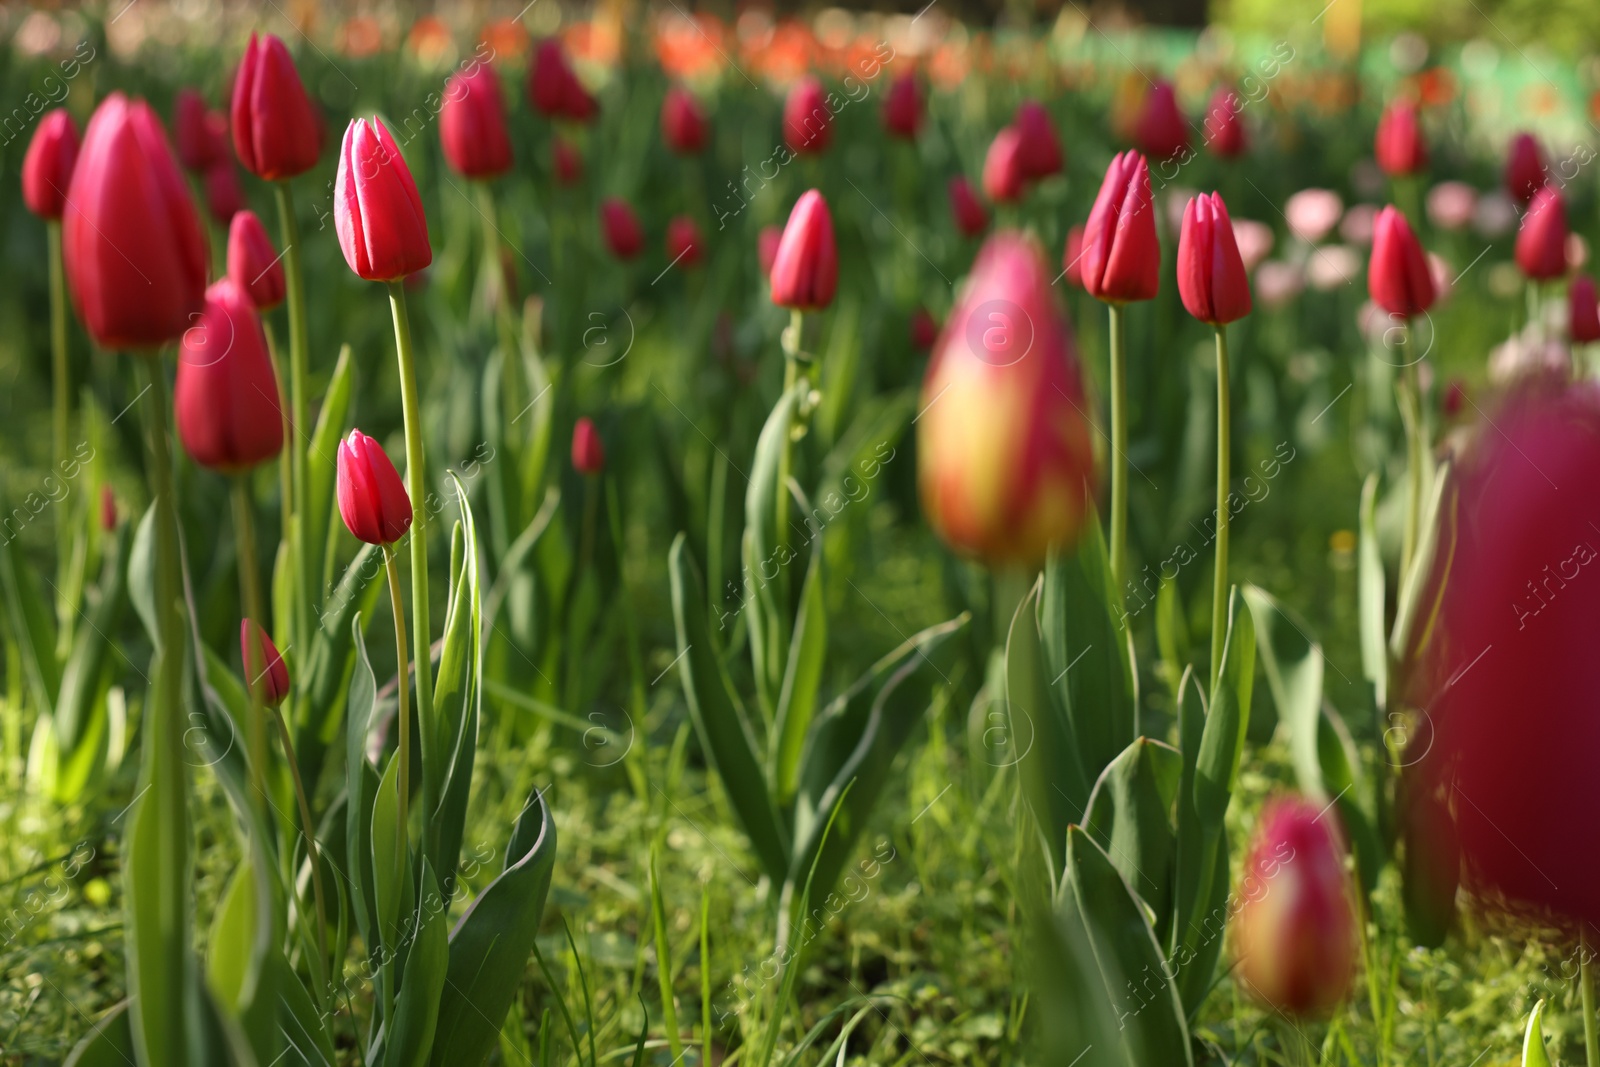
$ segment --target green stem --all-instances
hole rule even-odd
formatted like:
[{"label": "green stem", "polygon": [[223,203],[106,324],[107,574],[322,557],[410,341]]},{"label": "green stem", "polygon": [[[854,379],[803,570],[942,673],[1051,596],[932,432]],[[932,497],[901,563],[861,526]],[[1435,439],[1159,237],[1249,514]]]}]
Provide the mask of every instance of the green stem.
[{"label": "green stem", "polygon": [[1424,451],[1426,447],[1420,407],[1420,384],[1417,363],[1413,362],[1404,368],[1402,379],[1397,385],[1398,402],[1407,442],[1407,466],[1408,488],[1407,507],[1404,515],[1400,574],[1402,583],[1409,572],[1416,552],[1419,539],[1422,504]]},{"label": "green stem", "polygon": [[1215,570],[1213,589],[1210,686],[1214,693],[1221,672],[1226,634],[1229,589],[1228,582],[1230,469],[1231,414],[1229,382],[1229,361],[1225,327],[1220,325],[1215,328],[1217,387],[1217,452]]},{"label": "green stem", "polygon": [[289,324],[290,371],[289,375],[290,433],[288,439],[293,497],[293,510],[286,511],[295,591],[292,634],[295,642],[310,642],[310,614],[316,591],[311,568],[308,564],[304,520],[308,513],[306,468],[307,460],[307,416],[308,341],[305,292],[298,224],[288,181],[273,182],[280,222]]},{"label": "green stem", "polygon": [[[239,581],[245,616],[259,626],[264,625],[265,615],[257,562],[253,515],[247,475],[242,474],[234,478],[231,492]],[[247,649],[249,662],[244,663],[249,699],[246,729],[251,781],[258,806],[264,805],[267,797],[266,770],[269,759],[262,682],[267,665],[259,660],[259,646]]]},{"label": "green stem", "polygon": [[[776,497],[776,509],[775,546],[787,545],[788,541],[789,482],[791,462],[791,439],[787,434],[780,447]],[[797,309],[791,309],[791,322],[781,336],[781,344],[785,360],[785,373],[783,397],[787,397],[794,389],[800,378],[799,357],[803,325],[803,313]],[[791,417],[791,433],[793,424]]]},{"label": "green stem", "polygon": [[[397,555],[391,545],[383,545],[383,552],[387,582],[393,610],[397,657],[397,690],[398,702],[397,717],[398,739],[395,759],[399,760],[397,769],[398,787],[398,834],[401,841],[408,840],[408,808],[410,792],[410,729],[408,672],[409,664],[404,613],[398,576]],[[423,673],[419,662],[418,676]]]},{"label": "green stem", "polygon": [[1110,562],[1119,605],[1123,600],[1128,571],[1127,550],[1127,491],[1128,477],[1126,456],[1127,440],[1125,326],[1123,305],[1116,303],[1109,303],[1111,421],[1112,427],[1110,548]]},{"label": "green stem", "polygon": [[[59,474],[70,449],[71,382],[68,358],[66,305],[61,224],[57,219],[48,222],[49,275],[53,384],[53,434],[54,456]],[[64,532],[67,521],[63,509],[58,509]]]},{"label": "green stem", "polygon": [[494,199],[488,182],[475,182],[479,208],[484,230],[484,259],[485,289],[491,312],[495,316],[505,365],[504,401],[510,414],[520,410],[511,391],[515,384],[513,354],[516,350],[514,321],[512,311],[513,295],[510,291],[501,259],[501,244]]},{"label": "green stem", "polygon": [[326,989],[328,962],[327,910],[320,868],[320,861],[311,810],[288,727],[279,708],[269,705],[269,710],[276,725],[286,761],[289,768],[299,811],[310,870],[316,917],[317,944],[319,953],[316,977],[319,989]]},{"label": "green stem", "polygon": [[[266,316],[262,314],[261,319],[279,398],[283,438],[286,446],[293,441],[294,431],[289,408],[283,401],[286,394],[286,382],[274,332]],[[280,540],[289,546],[290,558],[292,564],[294,547],[291,535],[291,520],[293,513],[292,451],[279,456],[280,501],[281,521]]]},{"label": "green stem", "polygon": [[1586,1061],[1587,1067],[1600,1067],[1600,1032],[1597,1028],[1594,961],[1587,934],[1580,936],[1580,988],[1582,1007],[1584,1014],[1584,1026]]}]

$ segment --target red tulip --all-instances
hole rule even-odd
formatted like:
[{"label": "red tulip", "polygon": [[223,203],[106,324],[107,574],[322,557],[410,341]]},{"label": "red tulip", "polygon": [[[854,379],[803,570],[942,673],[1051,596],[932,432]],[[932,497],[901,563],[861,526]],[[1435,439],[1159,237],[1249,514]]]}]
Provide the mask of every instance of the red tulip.
[{"label": "red tulip", "polygon": [[600,214],[603,236],[610,251],[617,259],[628,260],[638,255],[643,248],[644,238],[641,226],[632,208],[620,198],[610,196],[600,204]]},{"label": "red tulip", "polygon": [[249,294],[258,310],[265,311],[276,307],[284,300],[286,288],[281,256],[276,252],[261,220],[252,210],[244,209],[234,215],[230,225],[227,252],[227,273],[232,280]]},{"label": "red tulip", "polygon": [[1238,976],[1244,988],[1266,1004],[1291,1016],[1326,1015],[1346,997],[1353,980],[1358,956],[1354,906],[1344,865],[1344,849],[1334,825],[1338,816],[1302,799],[1278,799],[1263,811],[1245,866],[1232,928]]},{"label": "red tulip", "polygon": [[837,252],[831,215],[826,201],[818,190],[812,188],[801,196],[792,210],[775,255],[770,277],[772,300],[776,305],[801,310],[817,310],[827,307],[835,294],[838,270]]},{"label": "red tulip", "polygon": [[1022,199],[1026,177],[1024,157],[1024,144],[1022,132],[1013,125],[1000,130],[992,142],[986,156],[982,177],[985,193],[996,203],[1010,203]]},{"label": "red tulip", "polygon": [[290,55],[278,36],[252,34],[236,75],[231,100],[231,127],[235,150],[241,163],[256,176],[269,180],[285,180],[314,167],[320,154],[323,124],[307,95]]},{"label": "red tulip", "polygon": [[952,214],[957,227],[964,236],[972,237],[982,233],[987,228],[988,222],[987,212],[970,183],[964,176],[957,175],[949,180],[948,191]]},{"label": "red tulip", "polygon": [[65,211],[67,194],[79,151],[79,137],[71,116],[64,108],[47,112],[36,128],[22,163],[22,182],[23,198],[28,210],[41,218],[59,220]]},{"label": "red tulip", "polygon": [[279,706],[290,693],[290,682],[287,668],[270,637],[254,620],[248,618],[241,620],[240,633],[241,658],[248,685],[259,688],[263,702],[272,707]]},{"label": "red tulip", "polygon": [[671,150],[681,155],[693,155],[702,151],[707,144],[709,131],[704,112],[693,94],[681,86],[673,86],[668,91],[663,102],[661,121],[663,139]]},{"label": "red tulip", "polygon": [[1380,118],[1375,141],[1375,153],[1379,167],[1392,177],[1402,177],[1419,173],[1426,169],[1428,161],[1427,147],[1422,134],[1417,108],[1411,101],[1403,99],[1392,102]]},{"label": "red tulip", "polygon": [[1063,254],[1063,273],[1068,284],[1079,288],[1083,287],[1083,273],[1082,269],[1083,243],[1085,228],[1082,224],[1069,228]]},{"label": "red tulip", "polygon": [[278,387],[261,325],[247,291],[225,276],[206,290],[205,308],[196,324],[184,333],[180,348],[174,395],[175,428],[186,451],[199,465],[229,474],[247,470],[278,455],[283,445],[282,415]]},{"label": "red tulip", "polygon": [[827,102],[827,94],[815,76],[805,75],[792,87],[786,99],[783,114],[783,124],[786,143],[795,152],[801,154],[814,154],[826,151],[831,141],[832,114]]},{"label": "red tulip", "polygon": [[913,312],[910,321],[910,336],[912,344],[916,349],[924,351],[931,349],[938,338],[939,324],[925,308],[919,307]]},{"label": "red tulip", "polygon": [[702,243],[696,222],[690,216],[679,216],[669,222],[666,237],[666,250],[670,263],[679,264],[687,268],[697,266],[701,259]]},{"label": "red tulip", "polygon": [[1435,302],[1437,294],[1425,255],[1405,216],[1392,204],[1380,211],[1374,222],[1373,239],[1368,270],[1369,295],[1377,305],[1390,314],[1410,318],[1427,311]]},{"label": "red tulip", "polygon": [[565,140],[558,136],[552,138],[553,169],[557,184],[564,186],[571,186],[580,180],[583,174],[583,162],[578,150]]},{"label": "red tulip", "polygon": [[112,532],[116,529],[118,520],[118,511],[114,492],[110,484],[103,484],[101,488],[100,511],[100,527],[105,532]]},{"label": "red tulip", "polygon": [[243,209],[245,202],[244,195],[237,173],[231,160],[225,159],[205,170],[203,184],[208,212],[219,227],[228,226],[236,213]]},{"label": "red tulip", "polygon": [[1588,275],[1577,275],[1569,285],[1569,337],[1574,344],[1582,344],[1600,340],[1600,306],[1594,281]]},{"label": "red tulip", "polygon": [[1085,290],[1098,299],[1112,303],[1153,299],[1158,292],[1160,257],[1147,162],[1144,157],[1130,150],[1112,159],[1085,227],[1082,274]]},{"label": "red tulip", "polygon": [[529,76],[528,93],[530,101],[541,114],[551,118],[566,118],[581,122],[590,121],[597,112],[597,103],[582,85],[569,63],[559,40],[555,38],[545,38],[536,49]]},{"label": "red tulip", "polygon": [[1024,176],[1030,180],[1038,180],[1060,172],[1063,166],[1063,153],[1053,122],[1043,105],[1033,100],[1025,100],[1018,106],[1012,125],[1020,132],[1022,141],[1022,159]]},{"label": "red tulip", "polygon": [[376,118],[371,121],[353,119],[344,135],[335,183],[334,204],[335,228],[346,262],[359,277],[371,281],[390,281],[421,270],[431,263],[432,255],[422,203],[410,170],[383,122]]},{"label": "red tulip", "polygon": [[772,266],[776,258],[777,251],[782,239],[783,228],[776,225],[770,225],[762,228],[759,233],[757,242],[758,260],[763,276],[770,278]]},{"label": "red tulip", "polygon": [[1218,89],[1214,95],[1204,121],[1204,131],[1206,143],[1214,154],[1222,158],[1234,158],[1244,153],[1247,146],[1246,132],[1239,116],[1239,104],[1237,94],[1228,89]]},{"label": "red tulip", "polygon": [[1441,401],[1441,411],[1447,419],[1453,419],[1460,415],[1468,398],[1467,390],[1464,382],[1458,377],[1453,377],[1448,382]]},{"label": "red tulip", "polygon": [[1251,310],[1251,296],[1248,279],[1225,204],[1218,193],[1192,198],[1186,205],[1178,248],[1177,277],[1180,295],[1187,311],[1201,321],[1220,326],[1244,317]]},{"label": "red tulip", "polygon": [[587,416],[579,418],[575,424],[571,448],[571,457],[574,468],[582,474],[593,476],[603,472],[605,465],[605,453],[603,443],[592,420]]},{"label": "red tulip", "polygon": [[387,455],[375,440],[357,430],[352,430],[348,438],[340,443],[337,456],[336,498],[341,516],[348,530],[360,540],[370,544],[387,545],[399,540],[411,526],[413,517],[412,504],[399,475]]},{"label": "red tulip", "polygon": [[178,90],[175,100],[174,126],[177,154],[182,165],[192,172],[203,174],[218,163],[227,159],[226,122],[221,116],[208,110],[203,99],[197,91],[187,87]]},{"label": "red tulip", "polygon": [[1177,103],[1173,87],[1170,82],[1163,80],[1155,83],[1146,94],[1135,128],[1135,139],[1146,156],[1162,161],[1174,159],[1185,152],[1189,146],[1188,126]]},{"label": "red tulip", "polygon": [[1538,281],[1561,277],[1567,273],[1568,265],[1566,244],[1568,234],[1564,198],[1557,188],[1547,185],[1535,192],[1522,221],[1515,245],[1515,255],[1518,265],[1529,279]]},{"label": "red tulip", "polygon": [[68,192],[63,224],[65,268],[74,303],[89,333],[102,348],[147,348],[178,339],[203,305],[207,273],[207,248],[200,221],[159,119],[148,105],[114,92],[100,104],[89,124]]},{"label": "red tulip", "polygon": [[924,105],[921,85],[915,73],[909,71],[894,79],[886,92],[882,112],[884,128],[890,135],[907,140],[915,140],[923,119]]},{"label": "red tulip", "polygon": [[1070,548],[1078,538],[1095,491],[1093,445],[1083,413],[1086,404],[1068,322],[1052,301],[1051,273],[1036,242],[1012,232],[1000,232],[986,241],[930,358],[922,390],[917,428],[918,474],[921,503],[931,526],[952,548],[993,565],[1039,566],[1050,547]]},{"label": "red tulip", "polygon": [[1548,179],[1546,161],[1537,139],[1531,133],[1519,132],[1511,141],[1505,169],[1504,180],[1507,191],[1519,202],[1526,204],[1538,189],[1544,187]]},{"label": "red tulip", "polygon": [[441,144],[446,161],[459,174],[470,179],[490,179],[511,169],[512,155],[505,117],[500,83],[492,67],[478,64],[472,71],[454,73],[446,83],[443,103],[439,113],[439,128]]}]

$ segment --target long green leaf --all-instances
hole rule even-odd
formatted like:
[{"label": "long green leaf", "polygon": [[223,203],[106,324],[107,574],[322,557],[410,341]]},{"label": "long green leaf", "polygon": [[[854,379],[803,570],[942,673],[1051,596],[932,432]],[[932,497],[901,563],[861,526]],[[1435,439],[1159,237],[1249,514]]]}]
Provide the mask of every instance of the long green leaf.
[{"label": "long green leaf", "polygon": [[798,779],[798,765],[805,737],[814,717],[828,640],[828,630],[821,544],[813,544],[811,558],[801,596],[773,727],[772,763],[768,777],[775,785],[776,799],[781,808],[792,800]]},{"label": "long green leaf", "polygon": [[1367,477],[1362,490],[1358,523],[1358,608],[1360,645],[1363,674],[1373,688],[1375,704],[1380,713],[1387,707],[1388,661],[1387,643],[1385,635],[1386,577],[1379,549],[1375,518],[1379,474],[1374,472]]},{"label": "long green leaf", "polygon": [[1521,1067],[1552,1067],[1544,1042],[1541,1023],[1546,1001],[1541,998],[1530,1013],[1525,1033],[1521,1059]]},{"label": "long green leaf", "polygon": [[1104,769],[1091,794],[1082,828],[1106,851],[1117,870],[1156,916],[1158,942],[1163,942],[1172,911],[1172,876],[1176,841],[1170,813],[1178,791],[1182,770],[1181,752],[1158,741],[1140,737],[1136,739]]},{"label": "long green leaf", "polygon": [[422,860],[422,884],[415,912],[408,928],[404,975],[391,1024],[386,1030],[384,1067],[421,1067],[428,1062],[433,1049],[440,1004],[449,959],[448,908],[428,860]]},{"label": "long green leaf", "polygon": [[56,733],[65,759],[78,747],[81,730],[91,714],[100,690],[108,655],[112,647],[110,635],[119,631],[123,610],[126,604],[126,572],[131,534],[128,524],[123,524],[109,543],[103,560],[101,577],[87,617],[88,625],[77,628],[61,680],[54,712]]},{"label": "long green leaf", "polygon": [[[306,453],[306,515],[302,521],[307,549],[307,565],[317,577],[318,601],[311,606],[318,611],[323,603],[321,594],[332,582],[336,545],[343,532],[330,521],[337,468],[337,447],[349,419],[353,385],[353,359],[350,344],[341,346]],[[320,545],[315,543],[315,538],[326,538]]]},{"label": "long green leaf", "polygon": [[90,1030],[73,1048],[63,1063],[63,1067],[128,1067],[135,1063],[135,1052],[128,1001],[124,1000],[114,1005],[107,1013],[94,1023]]},{"label": "long green leaf", "polygon": [[752,661],[760,707],[769,720],[776,710],[789,642],[789,566],[797,555],[790,545],[792,530],[777,531],[777,493],[789,491],[778,483],[781,460],[791,446],[791,427],[804,384],[781,395],[768,417],[759,436],[746,495],[746,526],[742,545],[745,574],[745,612],[749,622]]},{"label": "long green leaf", "polygon": [[1051,850],[1051,867],[1058,870],[1064,858],[1066,826],[1082,821],[1093,782],[1082,762],[1083,755],[1061,703],[1052,695],[1038,620],[1041,585],[1036,582],[1017,608],[1010,625],[1005,654],[1005,705],[1011,742],[1016,748],[1023,793]]},{"label": "long green leaf", "polygon": [[[56,657],[56,631],[52,608],[36,585],[34,571],[21,556],[16,535],[6,530],[0,532],[0,585],[3,589],[13,637],[21,654],[21,666],[32,696],[42,714],[52,715],[61,686],[61,669]],[[6,502],[0,497],[0,513],[6,510]]]},{"label": "long green leaf", "polygon": [[482,606],[478,534],[464,483],[451,471],[462,518],[457,528],[464,557],[449,603],[434,706],[438,727],[436,738],[444,778],[438,790],[438,808],[430,821],[431,859],[447,898],[452,896],[471,787],[481,713],[483,665]]},{"label": "long green leaf", "polygon": [[1228,628],[1223,657],[1223,668],[1213,691],[1197,757],[1194,787],[1194,800],[1202,828],[1210,832],[1218,832],[1236,783],[1249,723],[1255,664],[1255,641],[1254,626],[1239,589],[1235,587],[1230,594]]}]

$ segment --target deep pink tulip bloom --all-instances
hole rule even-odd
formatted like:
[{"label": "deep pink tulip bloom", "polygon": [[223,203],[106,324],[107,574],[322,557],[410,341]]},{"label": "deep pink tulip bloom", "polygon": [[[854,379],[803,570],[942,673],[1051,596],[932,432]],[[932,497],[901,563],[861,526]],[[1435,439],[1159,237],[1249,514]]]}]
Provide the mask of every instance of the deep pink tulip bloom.
[{"label": "deep pink tulip bloom", "polygon": [[1426,257],[1405,216],[1393,204],[1383,208],[1374,221],[1373,240],[1368,269],[1369,294],[1374,302],[1389,314],[1409,318],[1426,312],[1436,300],[1437,292]]},{"label": "deep pink tulip bloom", "polygon": [[504,174],[512,167],[512,154],[506,121],[501,86],[492,66],[479,64],[471,70],[453,74],[447,82],[439,115],[439,131],[444,157],[454,171],[466,178],[484,180]]},{"label": "deep pink tulip bloom", "polygon": [[248,292],[258,310],[265,311],[282,304],[287,291],[282,258],[275,249],[262,221],[252,210],[244,209],[234,215],[230,224],[227,252],[227,275]]},{"label": "deep pink tulip bloom", "polygon": [[347,264],[359,277],[371,281],[392,281],[426,268],[433,259],[422,202],[408,165],[382,120],[353,119],[344,135],[335,182],[334,201],[335,230]]},{"label": "deep pink tulip bloom", "polygon": [[1110,303],[1154,299],[1159,289],[1160,252],[1146,158],[1131,150],[1115,157],[1108,168],[1100,190],[1085,227],[1082,276],[1085,289],[1096,298]]},{"label": "deep pink tulip bloom", "polygon": [[824,152],[831,142],[832,115],[823,86],[815,76],[805,75],[792,87],[786,99],[783,114],[783,126],[786,143],[795,152],[801,154],[818,154]]},{"label": "deep pink tulip bloom", "polygon": [[776,251],[770,277],[772,301],[779,306],[804,310],[819,310],[828,306],[835,295],[838,272],[838,259],[831,214],[824,198],[818,190],[812,189],[802,195],[793,208]]},{"label": "deep pink tulip bloom", "polygon": [[1248,278],[1235,238],[1232,223],[1220,194],[1212,193],[1192,198],[1186,205],[1178,247],[1177,276],[1179,291],[1186,310],[1197,319],[1215,326],[1225,325],[1245,316],[1251,309],[1251,296]]},{"label": "deep pink tulip bloom", "polygon": [[79,152],[78,132],[69,113],[64,108],[47,112],[36,128],[23,160],[21,177],[24,203],[33,214],[46,219],[59,220],[64,213],[67,193]]},{"label": "deep pink tulip bloom", "polygon": [[196,323],[184,333],[180,346],[174,393],[174,417],[178,436],[186,452],[201,466],[229,474],[245,471],[279,455],[283,446],[282,412],[278,386],[258,315],[247,291],[226,276],[207,289],[204,310]]},{"label": "deep pink tulip bloom", "polygon": [[349,436],[340,443],[337,456],[336,498],[341,516],[348,530],[360,540],[369,544],[386,545],[399,540],[411,526],[413,517],[412,504],[399,475],[386,453],[374,439],[353,429]]},{"label": "deep pink tulip bloom", "polygon": [[312,168],[319,158],[322,138],[322,122],[310,100],[287,49],[277,36],[252,34],[234,82],[230,106],[230,124],[235,150],[241,163],[256,176],[268,180],[285,180]]}]

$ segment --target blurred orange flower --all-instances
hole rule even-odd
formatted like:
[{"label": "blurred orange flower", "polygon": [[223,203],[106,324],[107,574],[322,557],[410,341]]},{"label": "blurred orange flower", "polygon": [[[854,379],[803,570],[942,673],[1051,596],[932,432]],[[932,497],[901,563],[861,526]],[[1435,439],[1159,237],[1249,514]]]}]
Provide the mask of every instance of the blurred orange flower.
[{"label": "blurred orange flower", "polygon": [[352,58],[365,58],[376,54],[383,48],[383,36],[381,27],[377,20],[369,16],[355,16],[345,21],[339,28],[335,35],[335,47],[341,53]]}]

